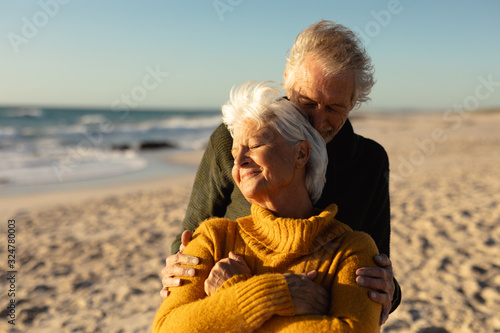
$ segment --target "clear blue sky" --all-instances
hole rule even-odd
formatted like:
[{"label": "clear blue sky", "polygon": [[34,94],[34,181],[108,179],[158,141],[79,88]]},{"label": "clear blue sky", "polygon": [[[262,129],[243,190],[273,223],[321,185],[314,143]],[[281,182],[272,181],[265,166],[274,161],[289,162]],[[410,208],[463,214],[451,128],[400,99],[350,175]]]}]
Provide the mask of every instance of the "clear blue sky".
[{"label": "clear blue sky", "polygon": [[[478,96],[478,107],[500,107],[500,0],[462,1],[407,0],[365,1],[330,0],[316,1],[213,0],[142,1],[96,0],[75,1],[63,0],[19,1],[0,0],[0,105],[70,106],[107,108],[123,102],[122,96],[133,92],[135,97],[131,102],[137,108],[217,108],[227,100],[231,86],[250,80],[281,80],[287,52],[298,33],[307,26],[321,19],[333,20],[361,33],[375,66],[377,82],[371,94],[372,100],[366,107],[376,109],[421,108],[446,109]],[[157,81],[147,75],[152,71],[158,71]],[[485,87],[480,78],[497,83]]]}]

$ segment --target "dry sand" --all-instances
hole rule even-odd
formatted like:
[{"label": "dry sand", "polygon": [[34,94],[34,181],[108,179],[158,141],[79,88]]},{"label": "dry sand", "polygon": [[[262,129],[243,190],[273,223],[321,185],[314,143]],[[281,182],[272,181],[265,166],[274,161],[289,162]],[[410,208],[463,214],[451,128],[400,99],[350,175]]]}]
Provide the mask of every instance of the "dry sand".
[{"label": "dry sand", "polygon": [[[403,290],[403,301],[383,327],[383,332],[500,332],[500,113],[450,114],[369,115],[358,112],[362,115],[353,121],[356,132],[376,140],[386,148],[391,160],[391,194],[392,230],[391,255],[396,276]],[[21,332],[148,332],[155,312],[161,302],[159,274],[173,238],[178,232],[188,201],[193,175],[104,189],[0,199],[0,216],[4,222],[0,235],[2,242],[0,252],[2,272],[6,269],[7,218],[16,218],[16,328],[6,323],[7,287],[2,292],[0,331]],[[192,162],[198,162],[200,153],[187,157]],[[186,156],[178,161],[186,164]]]}]

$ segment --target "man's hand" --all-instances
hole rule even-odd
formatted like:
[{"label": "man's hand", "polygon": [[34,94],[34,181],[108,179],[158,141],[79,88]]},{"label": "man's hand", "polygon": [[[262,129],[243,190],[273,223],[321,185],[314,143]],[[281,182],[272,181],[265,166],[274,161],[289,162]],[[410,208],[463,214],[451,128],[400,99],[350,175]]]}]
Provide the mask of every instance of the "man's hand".
[{"label": "man's hand", "polygon": [[320,285],[311,281],[317,276],[317,272],[314,270],[310,272],[301,274],[296,274],[286,273],[284,274],[293,302],[296,315],[305,315],[309,314],[322,315],[327,314],[329,309],[329,296],[327,291]]},{"label": "man's hand", "polygon": [[380,320],[380,325],[384,324],[388,318],[392,303],[393,295],[395,290],[393,270],[391,260],[384,254],[380,254],[374,257],[375,263],[381,267],[374,268],[366,267],[361,268],[356,271],[357,276],[356,281],[361,286],[373,289],[369,294],[370,299],[378,303],[382,304],[383,307]]},{"label": "man's hand", "polygon": [[191,267],[181,267],[180,264],[191,265],[199,265],[199,260],[197,257],[181,254],[191,239],[192,235],[190,231],[187,230],[183,232],[181,239],[182,241],[179,252],[166,258],[166,266],[162,270],[162,282],[163,288],[160,292],[161,297],[165,299],[169,294],[168,287],[176,287],[181,285],[181,279],[177,277],[191,277],[195,275],[195,270]]},{"label": "man's hand", "polygon": [[229,252],[229,257],[221,260],[215,264],[210,273],[208,277],[205,281],[204,286],[205,293],[209,296],[215,293],[218,288],[226,281],[232,277],[238,275],[247,274],[251,274],[250,269],[246,263],[243,259],[232,252]]}]

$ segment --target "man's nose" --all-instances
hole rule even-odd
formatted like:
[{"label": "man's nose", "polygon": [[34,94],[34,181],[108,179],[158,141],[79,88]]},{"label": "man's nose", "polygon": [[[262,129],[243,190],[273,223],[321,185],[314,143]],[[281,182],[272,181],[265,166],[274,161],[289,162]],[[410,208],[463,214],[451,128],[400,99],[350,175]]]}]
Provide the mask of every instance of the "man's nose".
[{"label": "man's nose", "polygon": [[317,130],[319,130],[323,127],[326,120],[326,112],[325,107],[321,105],[317,105],[315,109],[313,111],[310,116],[310,122],[313,127]]}]

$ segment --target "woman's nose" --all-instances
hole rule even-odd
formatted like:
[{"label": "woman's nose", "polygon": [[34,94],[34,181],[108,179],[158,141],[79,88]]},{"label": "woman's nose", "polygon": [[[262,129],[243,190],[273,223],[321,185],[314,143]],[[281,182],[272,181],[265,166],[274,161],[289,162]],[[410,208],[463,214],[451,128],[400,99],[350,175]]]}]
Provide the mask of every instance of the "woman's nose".
[{"label": "woman's nose", "polygon": [[247,156],[248,149],[240,149],[234,160],[234,163],[235,165],[240,167],[250,163],[250,159],[248,155]]}]

